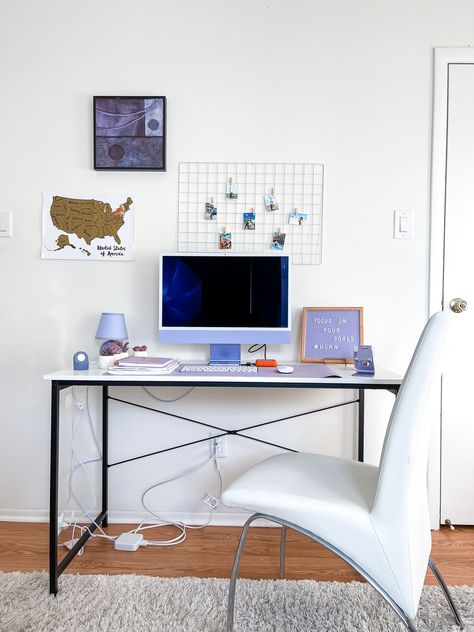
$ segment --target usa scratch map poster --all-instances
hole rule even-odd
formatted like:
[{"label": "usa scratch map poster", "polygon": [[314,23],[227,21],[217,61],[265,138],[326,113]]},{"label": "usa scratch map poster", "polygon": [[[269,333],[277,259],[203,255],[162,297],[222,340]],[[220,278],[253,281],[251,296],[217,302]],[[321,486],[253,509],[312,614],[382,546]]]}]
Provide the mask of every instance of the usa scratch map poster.
[{"label": "usa scratch map poster", "polygon": [[115,260],[128,261],[133,260],[134,250],[134,230],[135,196],[130,194],[113,194],[89,198],[83,197],[67,197],[43,192],[43,205],[42,258],[54,259],[96,260],[111,261]]}]

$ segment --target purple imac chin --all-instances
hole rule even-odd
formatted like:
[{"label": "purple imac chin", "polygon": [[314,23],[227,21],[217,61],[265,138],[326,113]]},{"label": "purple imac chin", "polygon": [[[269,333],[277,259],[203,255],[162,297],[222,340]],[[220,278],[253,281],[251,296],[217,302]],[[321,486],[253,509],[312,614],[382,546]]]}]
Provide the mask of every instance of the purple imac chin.
[{"label": "purple imac chin", "polygon": [[160,342],[184,344],[210,344],[210,364],[240,364],[241,358],[241,344],[289,344],[291,340],[291,331],[287,328],[279,330],[214,330],[198,330],[171,328],[163,329],[159,331]]}]

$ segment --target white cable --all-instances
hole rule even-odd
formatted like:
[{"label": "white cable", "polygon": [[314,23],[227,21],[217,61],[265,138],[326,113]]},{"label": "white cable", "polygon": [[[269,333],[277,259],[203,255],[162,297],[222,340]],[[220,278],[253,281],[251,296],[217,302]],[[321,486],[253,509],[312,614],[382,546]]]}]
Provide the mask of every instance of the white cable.
[{"label": "white cable", "polygon": [[[164,520],[149,508],[144,501],[145,495],[153,489],[157,487],[180,478],[200,469],[212,461],[219,478],[219,490],[218,499],[219,501],[222,493],[222,478],[220,470],[218,466],[216,457],[214,456],[208,460],[201,464],[188,469],[169,479],[166,479],[152,486],[146,490],[142,496],[142,504],[151,514],[161,520]],[[214,509],[210,508],[209,513],[209,517],[203,525],[192,525],[185,523],[170,523],[176,526],[182,526],[183,528],[198,529],[205,527],[211,522]]]},{"label": "white cable", "polygon": [[91,433],[92,434],[99,458],[102,459],[102,451],[97,438],[91,416],[89,402],[89,388],[87,385],[86,390],[86,409],[87,417]]},{"label": "white cable", "polygon": [[[69,493],[68,502],[72,497],[83,513],[79,518],[87,517],[101,533],[98,534],[91,532],[89,527],[80,524],[76,521],[67,525],[73,528],[73,539],[77,527],[82,535],[87,530],[92,537],[106,538],[113,541],[117,537],[107,535],[90,514],[96,504],[97,500],[92,481],[87,465],[101,460],[102,452],[98,442],[90,412],[89,401],[89,387],[86,387],[86,405],[84,406],[77,397],[73,386],[72,393],[75,404],[73,412],[71,456],[71,463],[69,479]],[[212,506],[209,511],[208,519],[202,525],[190,525],[180,522],[167,522],[147,505],[145,498],[152,490],[186,476],[204,467],[212,461],[219,480],[218,501],[222,492],[222,476],[217,462],[217,458],[214,449],[214,455],[204,462],[162,480],[149,487],[143,492],[141,500],[143,506],[147,512],[159,520],[159,524],[148,525],[144,526],[144,521],[131,532],[136,533],[140,531],[152,528],[159,528],[165,526],[174,526],[179,530],[179,534],[175,537],[168,540],[154,541],[146,541],[147,544],[154,546],[171,546],[183,542],[186,538],[186,529],[200,529],[210,524],[214,511]],[[90,431],[97,449],[98,457],[83,460],[77,452],[75,447],[76,439],[81,425],[76,423],[76,407],[85,412]],[[83,469],[86,474],[92,499],[92,507],[86,510],[75,493],[73,487],[73,479],[78,469]],[[142,387],[145,392],[153,398],[161,402],[173,402],[178,401],[191,393],[194,387],[192,387],[174,399],[167,399],[161,398],[150,392],[148,388]],[[79,462],[73,466],[74,457]]]},{"label": "white cable", "polygon": [[[86,403],[85,407],[76,396],[73,386],[72,393],[76,405],[73,409],[73,415],[71,451],[71,464],[69,480],[69,491],[68,502],[72,497],[83,513],[79,518],[87,517],[92,524],[100,531],[100,534],[96,534],[90,531],[89,527],[82,526],[76,521],[67,525],[73,527],[73,539],[77,527],[83,533],[86,529],[92,537],[103,537],[114,541],[116,537],[107,535],[100,526],[89,513],[96,507],[97,500],[90,473],[87,467],[88,464],[98,462],[102,459],[102,453],[94,429],[89,404],[89,387],[86,387]],[[76,407],[80,409],[82,414],[85,409],[89,428],[93,438],[99,457],[83,460],[77,452],[75,446],[76,439],[80,428],[79,424],[76,425]],[[73,487],[73,481],[75,473],[81,468],[85,473],[87,478],[92,499],[92,505],[90,509],[85,509],[83,505],[74,492]],[[73,468],[72,464],[74,456],[78,462]]]},{"label": "white cable", "polygon": [[147,543],[156,546],[168,546],[182,542],[186,537],[186,528],[197,529],[202,528],[210,523],[212,519],[212,515],[214,510],[210,507],[209,516],[205,523],[201,525],[190,525],[180,522],[167,522],[147,505],[145,499],[147,494],[158,487],[188,475],[206,466],[209,462],[213,462],[216,471],[219,477],[219,499],[222,491],[222,477],[216,461],[216,454],[202,463],[187,469],[177,474],[162,480],[149,487],[143,492],[141,501],[144,508],[154,517],[161,521],[161,524],[143,526],[143,522],[132,532],[136,533],[141,530],[168,525],[174,526],[182,532],[176,538],[166,541],[147,541]]},{"label": "white cable", "polygon": [[[88,470],[85,463],[76,452],[75,446],[76,438],[80,428],[78,424],[74,430],[72,438],[72,445],[71,447],[73,455],[80,464],[71,469],[69,480],[69,500],[72,496],[83,512],[83,515],[88,515],[90,511],[94,509],[97,501],[89,471]],[[92,508],[86,511],[73,491],[73,479],[74,475],[79,468],[82,467],[87,477],[92,498]],[[100,458],[88,459],[87,462],[96,462],[100,460]],[[75,410],[73,410],[73,427],[75,424]],[[83,411],[82,407],[81,411]]]},{"label": "white cable", "polygon": [[148,512],[162,521],[160,524],[153,524],[144,526],[144,521],[141,522],[139,526],[132,530],[131,532],[135,533],[152,528],[158,528],[164,526],[174,526],[195,529],[200,529],[206,526],[211,522],[214,509],[210,508],[208,521],[201,525],[192,525],[184,523],[177,523],[167,522],[148,507],[144,501],[144,497],[155,488],[178,479],[200,469],[212,461],[219,478],[219,485],[218,500],[220,500],[223,485],[222,476],[215,455],[203,463],[188,469],[175,475],[171,478],[165,479],[150,487],[142,494],[142,504]]},{"label": "white cable", "polygon": [[80,400],[76,397],[75,392],[75,385],[72,388],[72,395],[77,407],[82,411],[86,411],[87,418],[89,426],[97,451],[99,457],[102,458],[102,452],[94,428],[90,411],[89,400],[89,386],[86,387],[86,401],[85,408]]},{"label": "white cable", "polygon": [[[187,469],[181,472],[170,477],[164,479],[152,485],[145,490],[142,495],[141,501],[144,508],[151,514],[158,518],[161,522],[167,522],[163,518],[158,515],[151,510],[146,504],[145,499],[146,495],[153,490],[165,484],[172,482],[188,475],[204,467],[211,461],[215,458],[211,457],[202,463]],[[175,524],[173,523],[167,523],[170,524]]]},{"label": "white cable", "polygon": [[68,488],[69,492],[66,504],[69,504],[71,497],[71,486],[73,467],[73,461],[74,457],[73,446],[74,438],[76,430],[75,429],[75,407],[74,405],[72,414],[71,435],[71,441],[70,462],[69,471],[68,484]]},{"label": "white cable", "polygon": [[[209,463],[212,458],[207,460],[203,463],[199,464],[170,477],[163,479],[149,487],[143,492],[141,500],[143,506],[151,515],[160,520],[161,524],[156,526],[163,526],[167,525],[176,527],[180,532],[176,537],[170,540],[152,541],[155,546],[169,546],[174,544],[178,544],[184,541],[186,537],[186,525],[179,522],[168,522],[151,509],[146,503],[145,499],[147,494],[158,487],[188,475],[200,469]],[[133,532],[138,532],[139,527]]]},{"label": "white cable", "polygon": [[[219,503],[222,493],[223,484],[222,475],[218,463],[217,457],[213,457],[213,464],[216,472],[217,472],[219,480],[219,490],[217,499]],[[190,529],[201,529],[210,524],[215,510],[211,507],[210,507],[207,521],[201,525],[184,525]]]},{"label": "white cable", "polygon": [[143,390],[150,396],[154,399],[161,402],[176,402],[182,399],[188,395],[193,391],[195,387],[192,387],[177,397],[173,399],[169,399],[161,398],[157,396],[153,393],[146,387],[142,387]]},{"label": "white cable", "polygon": [[178,540],[174,541],[156,541],[146,540],[142,541],[147,544],[145,545],[158,546],[171,546],[182,543],[186,539],[187,535],[185,530],[183,530],[182,538]]}]

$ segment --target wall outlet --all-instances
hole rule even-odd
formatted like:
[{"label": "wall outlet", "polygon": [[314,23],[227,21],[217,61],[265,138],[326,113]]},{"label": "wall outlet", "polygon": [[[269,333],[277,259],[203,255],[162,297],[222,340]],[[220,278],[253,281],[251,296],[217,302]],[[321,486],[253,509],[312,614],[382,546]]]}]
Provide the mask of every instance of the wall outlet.
[{"label": "wall outlet", "polygon": [[210,433],[209,434],[210,439],[209,443],[210,455],[212,458],[216,453],[217,458],[223,458],[227,457],[227,447],[226,436],[221,436],[217,437]]}]

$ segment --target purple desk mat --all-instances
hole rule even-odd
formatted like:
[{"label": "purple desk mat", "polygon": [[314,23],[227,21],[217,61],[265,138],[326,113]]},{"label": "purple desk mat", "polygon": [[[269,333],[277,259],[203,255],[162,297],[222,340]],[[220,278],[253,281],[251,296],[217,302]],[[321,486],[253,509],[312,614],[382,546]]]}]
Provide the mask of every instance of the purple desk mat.
[{"label": "purple desk mat", "polygon": [[312,364],[308,363],[306,364],[290,365],[294,367],[293,373],[286,374],[278,372],[276,367],[258,367],[258,375],[262,377],[303,378],[318,378],[341,377],[337,370],[329,366],[318,363]]},{"label": "purple desk mat", "polygon": [[284,379],[293,378],[311,378],[315,379],[328,378],[339,378],[341,377],[336,368],[319,363],[306,363],[293,365],[294,369],[293,373],[279,373],[276,367],[258,367],[257,374],[247,373],[236,374],[220,372],[210,373],[188,373],[180,372],[179,367],[172,373],[172,375],[190,378],[197,376],[201,377],[207,375],[210,377],[214,376],[243,377],[251,379],[254,377],[276,377]]}]

